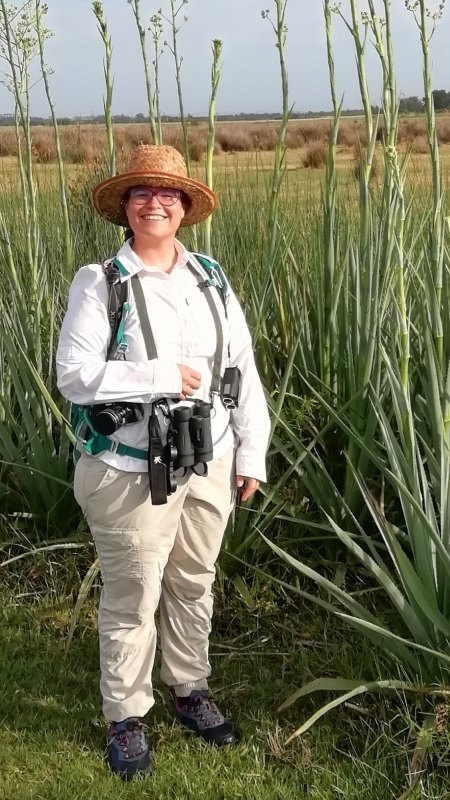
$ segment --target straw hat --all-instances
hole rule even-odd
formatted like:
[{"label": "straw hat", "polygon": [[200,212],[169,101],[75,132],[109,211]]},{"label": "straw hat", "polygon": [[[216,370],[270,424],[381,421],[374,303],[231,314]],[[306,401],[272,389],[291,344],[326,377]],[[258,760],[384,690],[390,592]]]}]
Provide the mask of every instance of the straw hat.
[{"label": "straw hat", "polygon": [[128,223],[123,200],[126,190],[134,186],[146,185],[151,186],[176,188],[182,190],[190,201],[190,207],[186,209],[181,225],[186,226],[200,222],[207,218],[217,206],[217,199],[212,190],[202,183],[187,176],[186,164],[180,153],[171,146],[140,144],[134,151],[127,171],[105,180],[93,188],[92,196],[94,207],[100,215],[110,222],[126,227]]}]

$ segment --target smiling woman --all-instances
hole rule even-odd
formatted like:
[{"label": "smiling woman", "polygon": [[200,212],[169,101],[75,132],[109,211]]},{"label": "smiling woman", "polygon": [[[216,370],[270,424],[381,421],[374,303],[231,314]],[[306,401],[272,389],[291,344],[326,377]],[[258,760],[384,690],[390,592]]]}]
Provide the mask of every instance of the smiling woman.
[{"label": "smiling woman", "polygon": [[216,208],[216,196],[207,186],[188,177],[182,156],[169,146],[140,145],[134,153],[129,170],[104,181],[93,189],[94,208],[108,221],[128,227],[131,234],[115,258],[102,265],[93,264],[80,269],[72,284],[57,353],[58,386],[65,397],[77,405],[79,458],[75,470],[74,494],[86,517],[98,551],[103,583],[99,614],[101,685],[104,712],[109,724],[107,739],[110,768],[127,779],[151,772],[151,759],[140,720],[153,705],[152,670],[156,647],[155,610],[160,607],[162,679],[170,688],[175,716],[181,724],[214,745],[231,745],[237,740],[232,723],[225,719],[208,693],[208,639],[211,625],[214,566],[238,487],[245,502],[265,479],[265,455],[269,430],[268,413],[244,316],[218,265],[203,255],[189,253],[176,236],[179,227],[203,221]]},{"label": "smiling woman", "polygon": [[149,244],[148,238],[153,236],[157,242],[162,238],[175,236],[185,215],[185,208],[190,206],[188,200],[183,201],[183,194],[181,190],[164,187],[155,187],[137,186],[128,190],[125,196],[124,205],[130,229],[134,236],[134,251],[139,253],[139,246],[145,247]]}]

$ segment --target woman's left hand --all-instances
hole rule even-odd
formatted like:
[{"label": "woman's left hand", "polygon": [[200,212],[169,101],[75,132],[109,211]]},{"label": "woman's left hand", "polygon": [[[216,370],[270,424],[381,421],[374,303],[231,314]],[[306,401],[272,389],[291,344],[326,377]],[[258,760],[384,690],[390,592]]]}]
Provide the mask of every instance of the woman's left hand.
[{"label": "woman's left hand", "polygon": [[259,487],[259,481],[254,478],[238,475],[236,477],[236,482],[237,488],[243,490],[239,498],[241,502],[245,502],[247,500],[256,492]]}]

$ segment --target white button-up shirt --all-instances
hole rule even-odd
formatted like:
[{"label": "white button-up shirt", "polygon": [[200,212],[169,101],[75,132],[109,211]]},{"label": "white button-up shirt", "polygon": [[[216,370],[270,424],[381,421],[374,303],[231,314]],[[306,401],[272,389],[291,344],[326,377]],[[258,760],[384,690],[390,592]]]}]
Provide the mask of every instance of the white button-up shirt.
[{"label": "white button-up shirt", "polygon": [[[215,322],[204,294],[187,266],[190,254],[177,240],[178,260],[170,272],[144,264],[127,241],[116,256],[129,274],[120,278],[128,281],[132,275],[139,274],[156,347],[157,358],[148,360],[133,294],[129,291],[129,310],[125,319],[124,339],[127,346],[126,360],[105,360],[111,333],[107,315],[109,292],[105,275],[100,264],[85,265],[76,274],[70,288],[68,307],[63,322],[56,356],[58,387],[63,396],[74,404],[83,405],[125,401],[144,404],[145,413],[143,421],[122,427],[109,438],[135,448],[147,450],[150,403],[159,397],[178,398],[183,387],[178,364],[190,367],[202,375],[201,385],[192,398],[208,402],[217,340]],[[218,290],[213,287],[209,290],[217,307],[224,333],[222,375],[226,366],[238,366],[242,374],[238,408],[229,412],[216,397],[211,417],[214,458],[220,457],[236,445],[236,474],[266,480],[265,460],[270,424],[262,386],[255,365],[250,334],[241,308],[233,292],[229,290],[226,315]],[[146,461],[105,451],[97,457],[117,469],[128,471],[148,471]]]}]

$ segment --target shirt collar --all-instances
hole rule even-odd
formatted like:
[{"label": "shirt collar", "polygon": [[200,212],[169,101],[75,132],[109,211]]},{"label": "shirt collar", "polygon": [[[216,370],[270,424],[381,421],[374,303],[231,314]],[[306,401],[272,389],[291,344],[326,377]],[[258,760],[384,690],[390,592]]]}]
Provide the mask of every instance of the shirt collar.
[{"label": "shirt collar", "polygon": [[[161,273],[161,270],[155,266],[145,264],[134,251],[130,245],[130,241],[126,241],[119,250],[116,257],[123,265],[129,275],[122,275],[121,280],[123,281],[143,270],[147,272]],[[176,268],[185,266],[189,259],[189,254],[183,243],[176,239],[175,242],[175,248],[177,252],[177,260],[174,266],[170,272],[173,272]]]}]

